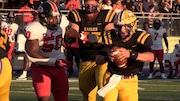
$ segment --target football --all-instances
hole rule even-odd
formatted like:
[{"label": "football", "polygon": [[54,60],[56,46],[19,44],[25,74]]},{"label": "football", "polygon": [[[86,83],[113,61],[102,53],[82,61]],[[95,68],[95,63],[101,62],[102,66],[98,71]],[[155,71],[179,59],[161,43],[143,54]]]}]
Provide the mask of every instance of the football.
[{"label": "football", "polygon": [[127,59],[122,60],[122,62],[119,58],[119,55],[117,54],[120,54],[119,49],[118,51],[119,47],[118,46],[114,46],[112,49],[112,53],[114,58],[114,63],[115,63],[117,67],[122,68],[126,68],[127,66]]}]

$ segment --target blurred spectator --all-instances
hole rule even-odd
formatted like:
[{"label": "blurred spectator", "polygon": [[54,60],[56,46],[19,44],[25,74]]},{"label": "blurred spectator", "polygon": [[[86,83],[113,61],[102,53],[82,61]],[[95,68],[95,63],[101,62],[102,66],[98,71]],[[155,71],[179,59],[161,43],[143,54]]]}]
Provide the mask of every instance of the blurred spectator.
[{"label": "blurred spectator", "polygon": [[143,5],[142,0],[139,0],[137,5],[135,7],[135,12],[142,13],[140,14],[135,14],[138,16],[144,16]]},{"label": "blurred spectator", "polygon": [[60,0],[51,0],[59,7],[60,5]]},{"label": "blurred spectator", "polygon": [[[165,0],[163,7],[160,13],[164,13],[162,14],[161,15],[160,20],[162,20],[164,25],[163,24],[164,28],[168,29],[167,30],[167,35],[170,35],[170,26],[171,22],[170,24],[171,20],[170,22],[171,19],[166,19],[170,17],[172,12],[172,8],[170,2],[170,0]],[[163,17],[166,17],[164,20]]]},{"label": "blurred spectator", "polygon": [[111,0],[105,0],[102,6],[102,9],[112,9],[112,4]]},{"label": "blurred spectator", "polygon": [[179,36],[180,22],[180,18],[179,20],[180,14],[179,16],[180,12],[180,0],[176,0],[173,4],[173,13],[178,15],[174,16],[176,15],[173,16],[178,18],[176,19],[177,18],[173,19],[173,26],[174,30],[172,34],[177,36],[178,34]]},{"label": "blurred spectator", "polygon": [[154,6],[156,11],[160,10],[159,9],[158,4],[156,1],[158,0],[151,0],[151,2],[152,2]]},{"label": "blurred spectator", "polygon": [[117,4],[115,3],[119,0],[111,0],[112,4],[112,5]]},{"label": "blurred spectator", "polygon": [[150,0],[143,0],[143,8],[144,12],[149,12],[149,7],[150,5],[154,5],[152,1]]},{"label": "blurred spectator", "polygon": [[31,6],[30,8],[30,4],[29,0],[24,0],[23,2],[23,6],[17,11],[22,14],[23,18],[23,22],[21,19],[20,22],[21,20],[20,24],[23,26],[21,28],[25,26],[27,24],[32,22],[33,20],[34,22],[34,14],[33,16],[34,11],[33,13]]},{"label": "blurred spectator", "polygon": [[34,9],[34,0],[29,0],[29,4],[30,8]]},{"label": "blurred spectator", "polygon": [[114,4],[112,9],[117,13],[118,13],[123,10],[124,10],[122,3],[122,2],[123,1],[119,0],[115,3],[117,4]]},{"label": "blurred spectator", "polygon": [[14,8],[16,9],[20,9],[18,8],[22,7],[24,0],[15,0],[14,4]]},{"label": "blurred spectator", "polygon": [[173,12],[176,13],[180,14],[180,0],[176,0],[173,4]]},{"label": "blurred spectator", "polygon": [[168,13],[172,12],[172,8],[169,0],[165,0],[165,4],[163,8],[162,13]]},{"label": "blurred spectator", "polygon": [[156,16],[157,17],[158,16],[158,12],[155,11],[155,9],[154,5],[150,5],[149,7],[149,11],[148,18],[149,26],[152,27],[153,23],[153,22]]},{"label": "blurred spectator", "polygon": [[8,0],[0,0],[0,4],[1,8],[0,6],[1,9],[7,8],[6,7],[8,3]]},{"label": "blurred spectator", "polygon": [[159,0],[158,6],[159,8],[159,12],[162,12],[164,8],[165,4],[165,0]]},{"label": "blurred spectator", "polygon": [[14,4],[15,0],[8,0],[7,8],[10,9],[14,9]]},{"label": "blurred spectator", "polygon": [[135,8],[134,1],[130,0],[123,0],[122,3],[124,9],[129,9],[127,10],[135,11]]},{"label": "blurred spectator", "polygon": [[67,2],[65,9],[73,10],[76,9],[80,9],[80,4],[79,0],[71,0]]},{"label": "blurred spectator", "polygon": [[59,8],[61,9],[65,9],[66,8],[66,4],[63,2],[61,3],[60,4]]},{"label": "blurred spectator", "polygon": [[41,0],[33,0],[33,5],[35,10],[37,10],[40,4],[41,4]]}]

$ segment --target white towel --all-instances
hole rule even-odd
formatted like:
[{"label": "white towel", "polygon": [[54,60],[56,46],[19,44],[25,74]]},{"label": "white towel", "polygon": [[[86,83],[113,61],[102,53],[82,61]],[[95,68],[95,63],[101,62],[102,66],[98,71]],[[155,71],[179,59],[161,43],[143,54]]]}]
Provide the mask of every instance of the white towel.
[{"label": "white towel", "polygon": [[105,85],[105,86],[98,90],[98,95],[102,97],[104,97],[108,91],[114,88],[115,86],[116,88],[116,86],[119,82],[121,79],[121,75],[113,74],[110,78],[109,82],[107,82],[109,83]]}]

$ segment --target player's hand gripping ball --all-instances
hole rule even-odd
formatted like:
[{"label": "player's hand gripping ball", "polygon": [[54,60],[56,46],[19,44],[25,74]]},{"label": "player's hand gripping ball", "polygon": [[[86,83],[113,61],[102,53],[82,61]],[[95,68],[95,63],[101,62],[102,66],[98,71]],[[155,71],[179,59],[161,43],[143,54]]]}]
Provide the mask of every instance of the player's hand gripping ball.
[{"label": "player's hand gripping ball", "polygon": [[122,68],[126,68],[127,66],[127,58],[122,60],[121,61],[120,55],[121,57],[121,54],[118,49],[120,48],[118,46],[114,46],[112,49],[113,59],[114,57],[114,63],[115,63],[117,67]]}]

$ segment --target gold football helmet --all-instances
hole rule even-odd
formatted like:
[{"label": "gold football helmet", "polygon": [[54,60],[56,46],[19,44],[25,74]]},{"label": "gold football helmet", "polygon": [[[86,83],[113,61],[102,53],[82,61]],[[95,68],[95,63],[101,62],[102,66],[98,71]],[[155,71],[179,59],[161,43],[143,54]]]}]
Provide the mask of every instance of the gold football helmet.
[{"label": "gold football helmet", "polygon": [[117,26],[127,25],[131,27],[130,34],[136,33],[135,32],[137,28],[137,18],[135,14],[134,16],[134,13],[132,11],[128,10],[124,10],[119,13],[117,15],[114,21],[115,28]]}]

